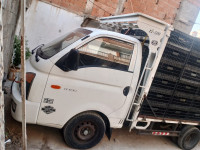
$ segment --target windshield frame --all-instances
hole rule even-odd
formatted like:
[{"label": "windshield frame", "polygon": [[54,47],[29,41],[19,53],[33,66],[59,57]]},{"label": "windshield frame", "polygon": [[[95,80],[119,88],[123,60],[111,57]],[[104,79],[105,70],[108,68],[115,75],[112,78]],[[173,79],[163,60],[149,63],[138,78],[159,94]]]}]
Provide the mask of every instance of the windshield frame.
[{"label": "windshield frame", "polygon": [[[41,47],[37,50],[36,55],[42,58],[43,59],[48,59],[59,53],[74,43],[81,39],[83,39],[87,36],[92,33],[92,31],[84,28],[79,28],[77,29],[72,32],[66,34],[54,40],[49,43],[48,43]],[[72,39],[75,37],[78,38],[73,41],[73,39],[69,44],[65,46],[60,48],[60,49],[56,51],[55,49],[49,49],[48,51],[48,48],[52,47],[57,45],[62,46],[62,45],[66,39],[70,37],[71,36],[73,35],[74,37]],[[48,55],[46,55],[44,50],[47,49],[46,52],[52,52],[52,54]],[[71,40],[70,38],[69,42]],[[78,35],[79,33],[79,37]]]}]

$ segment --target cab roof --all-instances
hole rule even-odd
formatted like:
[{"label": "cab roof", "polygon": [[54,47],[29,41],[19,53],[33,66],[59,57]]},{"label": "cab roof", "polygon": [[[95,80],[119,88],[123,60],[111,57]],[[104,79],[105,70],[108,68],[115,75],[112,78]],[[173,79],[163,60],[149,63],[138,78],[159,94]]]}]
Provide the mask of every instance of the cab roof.
[{"label": "cab roof", "polygon": [[137,42],[135,43],[140,43],[140,41],[135,38],[132,37],[124,34],[112,31],[109,31],[104,29],[100,29],[88,27],[84,27],[84,29],[90,30],[93,32],[90,34],[96,34],[97,35],[101,34],[110,35],[115,35],[113,36],[118,37],[129,40],[130,41]]}]

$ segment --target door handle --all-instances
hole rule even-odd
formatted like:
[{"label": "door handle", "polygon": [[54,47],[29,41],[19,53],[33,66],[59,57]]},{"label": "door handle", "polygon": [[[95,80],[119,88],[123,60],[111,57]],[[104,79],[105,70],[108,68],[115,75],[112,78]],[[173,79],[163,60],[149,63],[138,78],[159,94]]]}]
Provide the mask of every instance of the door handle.
[{"label": "door handle", "polygon": [[123,90],[124,97],[125,96],[127,96],[129,92],[130,88],[130,86],[126,86]]}]

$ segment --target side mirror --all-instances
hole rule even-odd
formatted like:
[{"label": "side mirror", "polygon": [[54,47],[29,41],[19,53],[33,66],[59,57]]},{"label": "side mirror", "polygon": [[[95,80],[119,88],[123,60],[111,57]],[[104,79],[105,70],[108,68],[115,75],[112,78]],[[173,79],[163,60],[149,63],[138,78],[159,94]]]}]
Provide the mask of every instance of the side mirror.
[{"label": "side mirror", "polygon": [[60,60],[56,62],[56,66],[57,66],[62,70],[68,72],[66,71],[76,70],[78,69],[79,63],[79,51],[75,49],[72,49],[70,52],[63,56]]}]

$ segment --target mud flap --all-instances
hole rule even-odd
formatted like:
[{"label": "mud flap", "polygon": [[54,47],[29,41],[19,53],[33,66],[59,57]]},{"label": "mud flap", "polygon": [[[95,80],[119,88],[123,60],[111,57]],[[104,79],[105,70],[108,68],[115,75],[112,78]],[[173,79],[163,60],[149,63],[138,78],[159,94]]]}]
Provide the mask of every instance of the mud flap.
[{"label": "mud flap", "polygon": [[111,139],[112,132],[112,128],[108,127],[106,127],[106,135],[109,140]]}]

